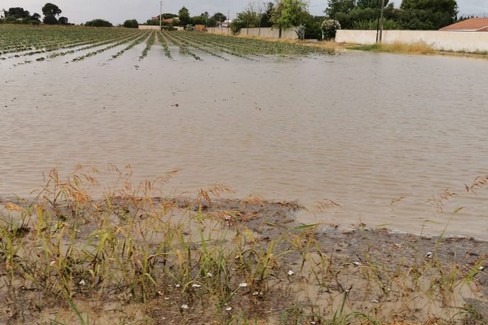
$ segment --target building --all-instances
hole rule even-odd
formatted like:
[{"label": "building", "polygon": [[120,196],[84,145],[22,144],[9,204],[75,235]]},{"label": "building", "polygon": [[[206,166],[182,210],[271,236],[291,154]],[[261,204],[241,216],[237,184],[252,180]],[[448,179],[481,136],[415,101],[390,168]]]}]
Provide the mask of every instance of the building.
[{"label": "building", "polygon": [[466,20],[455,23],[444,27],[439,30],[441,31],[448,31],[471,32],[488,32],[488,18],[471,18]]},{"label": "building", "polygon": [[138,27],[138,29],[143,30],[160,30],[160,26],[158,25],[144,25],[140,24]]},{"label": "building", "polygon": [[[162,21],[163,24],[168,25],[177,24],[179,22],[179,18],[178,17],[174,17],[172,18],[163,18]],[[156,17],[151,17],[151,20],[155,22],[159,22],[159,16],[154,16]]]},{"label": "building", "polygon": [[233,21],[228,19],[226,20],[223,22],[222,22],[220,26],[223,27],[230,27],[230,26],[232,22]]}]

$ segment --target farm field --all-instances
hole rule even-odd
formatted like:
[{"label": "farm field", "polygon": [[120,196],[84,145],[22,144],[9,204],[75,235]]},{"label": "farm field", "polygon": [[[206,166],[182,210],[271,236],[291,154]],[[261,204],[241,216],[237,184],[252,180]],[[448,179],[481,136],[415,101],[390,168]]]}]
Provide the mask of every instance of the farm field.
[{"label": "farm field", "polygon": [[155,43],[161,45],[165,56],[171,60],[174,56],[169,48],[198,60],[203,60],[203,56],[212,56],[226,61],[233,57],[237,57],[249,60],[254,60],[267,55],[296,56],[331,52],[327,50],[292,44],[262,41],[253,39],[246,39],[195,32],[189,32],[145,31],[117,28],[107,28],[103,29],[75,27],[30,27],[11,25],[0,26],[0,60],[7,61],[15,61],[15,65],[42,61],[61,56],[66,57],[67,62],[79,61],[92,56],[117,48],[119,50],[112,55],[112,59],[116,59],[128,50],[141,43],[146,44],[139,57],[143,58]]},{"label": "farm field", "polygon": [[116,28],[0,26],[0,308],[0,324],[274,324],[486,324],[488,297],[488,224],[486,219],[488,134],[486,111],[488,72],[485,62],[443,57],[426,57],[332,51],[305,46],[191,32],[158,32]]}]

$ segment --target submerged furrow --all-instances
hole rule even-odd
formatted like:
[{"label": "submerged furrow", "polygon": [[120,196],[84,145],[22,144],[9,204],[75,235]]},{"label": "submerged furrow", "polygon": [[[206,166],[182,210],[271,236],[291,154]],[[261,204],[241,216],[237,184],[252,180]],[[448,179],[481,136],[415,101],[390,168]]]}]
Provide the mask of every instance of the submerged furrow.
[{"label": "submerged furrow", "polygon": [[195,48],[201,51],[211,55],[222,59],[228,61],[228,59],[210,50],[208,46],[205,45],[205,43],[196,41],[197,40],[191,40],[186,38],[181,35],[175,36],[175,35],[173,36],[177,38],[183,42],[187,45]]},{"label": "submerged furrow", "polygon": [[261,56],[255,52],[257,51],[251,51],[248,46],[244,48],[238,48],[230,44],[222,43],[214,41],[204,40],[197,40],[201,36],[191,36],[188,35],[180,37],[188,37],[189,41],[194,41],[202,43],[213,48],[217,48],[220,51],[227,54],[250,60],[255,60],[245,55],[248,54],[256,56]]},{"label": "submerged furrow", "polygon": [[172,56],[168,46],[168,41],[169,41],[166,36],[165,36],[163,32],[160,31],[159,34],[160,35],[159,39],[161,44],[163,48],[163,51],[166,57],[167,57],[170,59],[172,59]]},{"label": "submerged furrow", "polygon": [[198,56],[192,52],[188,49],[187,45],[177,39],[172,35],[168,34],[166,34],[167,38],[174,44],[180,48],[183,53],[191,56],[196,60],[201,61],[203,60]]},{"label": "submerged furrow", "polygon": [[74,62],[84,60],[84,59],[89,57],[94,56],[101,53],[118,46],[122,45],[135,39],[136,38],[138,37],[136,36],[138,35],[127,38],[126,38],[118,42],[112,44],[108,46],[92,52],[90,52],[86,54],[79,57],[77,57],[71,60],[71,62]]},{"label": "submerged furrow", "polygon": [[146,42],[146,46],[143,51],[139,57],[139,60],[143,60],[147,55],[155,41],[155,37],[156,33],[153,31],[152,30],[149,36],[145,41]]},{"label": "submerged furrow", "polygon": [[137,38],[125,48],[116,53],[117,54],[112,55],[112,60],[119,57],[120,56],[127,51],[144,41],[148,33],[146,32]]}]

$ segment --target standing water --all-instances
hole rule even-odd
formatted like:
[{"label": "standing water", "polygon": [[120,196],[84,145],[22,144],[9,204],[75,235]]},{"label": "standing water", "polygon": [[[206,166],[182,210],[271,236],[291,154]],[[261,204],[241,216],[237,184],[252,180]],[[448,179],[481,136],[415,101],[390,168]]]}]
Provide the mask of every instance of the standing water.
[{"label": "standing water", "polygon": [[254,61],[236,58],[226,61],[202,54],[203,62],[174,53],[171,61],[157,49],[140,62],[136,49],[113,61],[102,55],[66,65],[64,58],[13,67],[10,63],[0,62],[0,194],[26,196],[43,185],[42,174],[56,167],[65,175],[79,164],[91,166],[131,165],[136,179],[154,178],[174,169],[181,171],[167,186],[169,195],[195,193],[199,188],[218,183],[225,184],[234,190],[233,196],[259,195],[269,200],[296,200],[309,209],[299,215],[300,221],[347,225],[360,223],[416,233],[465,235],[488,239],[488,192],[481,187],[467,193],[465,186],[488,174],[488,115],[485,111],[488,107],[488,66],[485,61],[454,58],[358,53],[302,58],[263,58]]}]

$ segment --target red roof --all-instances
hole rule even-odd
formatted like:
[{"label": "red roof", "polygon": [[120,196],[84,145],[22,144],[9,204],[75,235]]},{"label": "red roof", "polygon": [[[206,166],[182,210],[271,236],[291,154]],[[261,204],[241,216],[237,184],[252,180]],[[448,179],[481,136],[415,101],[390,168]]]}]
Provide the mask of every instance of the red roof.
[{"label": "red roof", "polygon": [[472,18],[459,22],[453,24],[442,28],[439,30],[444,31],[488,31],[488,18]]}]

